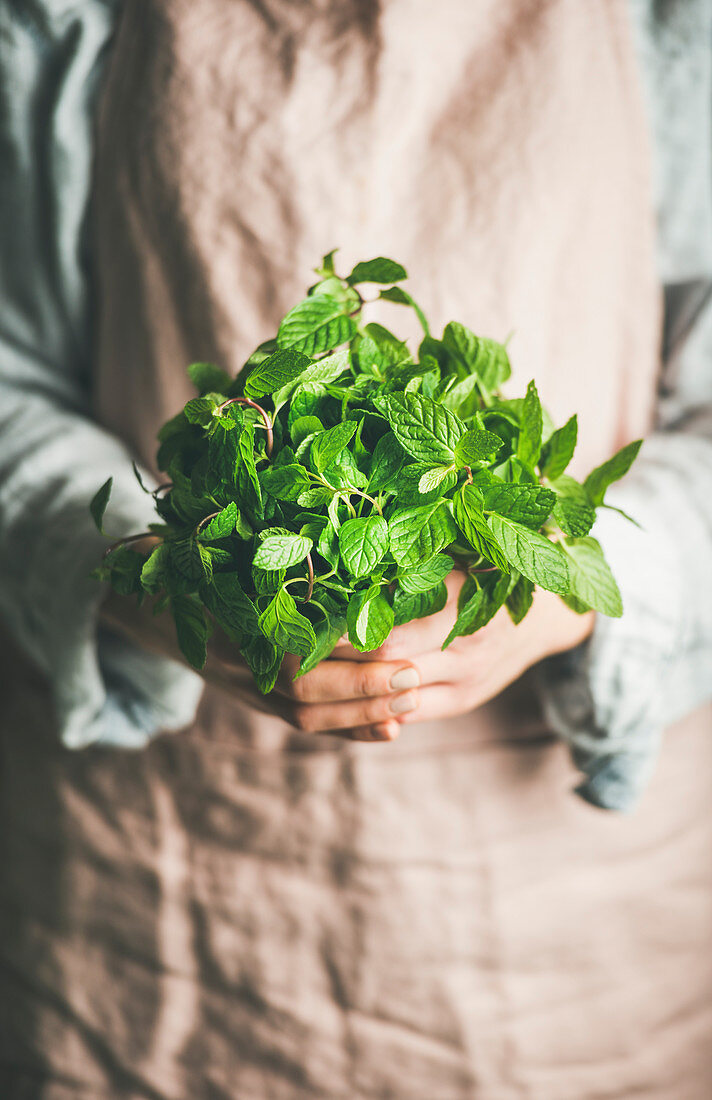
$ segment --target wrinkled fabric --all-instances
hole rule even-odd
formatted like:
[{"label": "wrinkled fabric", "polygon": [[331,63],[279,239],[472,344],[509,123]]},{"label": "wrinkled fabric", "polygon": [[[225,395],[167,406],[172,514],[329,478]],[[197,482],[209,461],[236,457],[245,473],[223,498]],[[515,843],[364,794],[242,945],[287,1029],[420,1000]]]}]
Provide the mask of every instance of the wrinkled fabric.
[{"label": "wrinkled fabric", "polygon": [[87,291],[86,207],[92,156],[91,129],[97,82],[117,8],[113,2],[74,3],[57,1],[44,5],[21,3],[0,7],[0,235],[0,613],[14,636],[50,680],[60,736],[68,747],[78,748],[95,741],[140,748],[157,730],[184,727],[193,717],[203,683],[188,668],[151,654],[138,655],[124,640],[98,629],[97,618],[105,587],[89,578],[108,542],[96,532],[87,506],[105,479],[114,476],[112,515],[107,530],[116,538],[141,530],[155,517],[151,499],[141,492],[131,470],[131,453],[119,439],[99,428],[90,411],[90,350],[93,310]]},{"label": "wrinkled fabric", "polygon": [[710,699],[712,692],[712,489],[712,140],[712,7],[705,1],[655,5],[646,0],[632,0],[630,7],[646,89],[649,118],[653,135],[654,196],[658,229],[658,269],[665,284],[665,316],[654,433],[648,437],[630,475],[610,489],[605,500],[636,517],[642,532],[613,512],[601,512],[593,533],[601,541],[623,595],[625,615],[617,621],[598,616],[592,639],[576,651],[541,663],[539,684],[548,724],[572,746],[574,758],[586,777],[576,791],[600,807],[628,811],[637,804],[656,766],[659,746],[669,723]]},{"label": "wrinkled fabric", "polygon": [[[29,690],[0,699],[3,744],[2,965],[0,1092],[41,1097],[298,1098],[625,1100],[635,1094],[671,1100],[705,1100],[710,1091],[712,748],[705,716],[693,715],[666,732],[661,766],[635,815],[610,817],[569,796],[577,771],[538,709],[531,675],[470,716],[412,727],[390,746],[302,736],[206,690],[194,725],[135,754],[100,745],[72,754],[57,742],[44,681],[16,662],[8,673]],[[344,263],[381,250],[404,260],[437,325],[456,316],[497,337],[517,328],[511,343],[519,387],[534,374],[557,420],[583,409],[581,469],[649,426],[654,400],[659,321],[647,158],[632,52],[620,4],[453,4],[449,23],[430,4],[338,5],[307,11],[289,6],[145,1],[128,4],[120,23],[99,118],[94,234],[99,316],[94,396],[96,416],[150,466],[155,428],[188,394],[184,363],[210,357],[235,368],[292,301],[320,253],[341,242]]]}]

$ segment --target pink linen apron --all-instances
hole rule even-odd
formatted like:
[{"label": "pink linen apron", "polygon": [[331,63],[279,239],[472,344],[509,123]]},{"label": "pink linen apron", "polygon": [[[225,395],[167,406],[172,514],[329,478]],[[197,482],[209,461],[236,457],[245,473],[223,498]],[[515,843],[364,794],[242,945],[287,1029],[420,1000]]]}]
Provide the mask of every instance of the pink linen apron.
[{"label": "pink linen apron", "polygon": [[[200,1100],[630,1100],[706,1100],[712,1093],[712,743],[708,711],[670,729],[655,778],[639,809],[629,817],[597,811],[570,794],[577,779],[566,749],[545,729],[527,675],[490,704],[462,718],[409,727],[394,744],[370,745],[302,735],[206,690],[195,726],[136,753],[97,748],[71,754],[53,744],[40,683],[17,700],[7,728],[28,730],[9,758],[8,846],[13,907],[23,920],[10,928],[17,987],[18,1064],[2,1096]],[[579,471],[650,426],[660,331],[646,132],[624,6],[617,0],[581,4],[557,0],[367,0],[125,0],[99,112],[94,226],[99,306],[95,388],[97,418],[152,463],[156,427],[191,395],[184,368],[192,360],[214,360],[234,372],[301,294],[320,255],[338,245],[340,267],[379,253],[401,260],[436,329],[453,318],[510,343],[516,393],[533,377],[557,422],[580,412]],[[402,329],[406,315],[386,305],[379,318]]]}]

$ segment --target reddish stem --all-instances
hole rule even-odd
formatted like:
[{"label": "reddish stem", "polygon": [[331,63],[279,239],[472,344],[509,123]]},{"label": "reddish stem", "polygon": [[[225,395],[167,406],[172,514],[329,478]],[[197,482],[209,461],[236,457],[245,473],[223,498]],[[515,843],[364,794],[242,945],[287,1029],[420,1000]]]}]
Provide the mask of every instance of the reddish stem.
[{"label": "reddish stem", "polygon": [[305,602],[310,602],[313,593],[314,583],[314,571],[312,558],[309,552],[307,554],[308,576],[308,587],[307,594],[305,598]]},{"label": "reddish stem", "polygon": [[217,511],[203,518],[198,524],[195,530],[196,537],[200,532],[203,527],[213,518],[214,518],[221,513]]},{"label": "reddish stem", "polygon": [[272,424],[266,411],[255,402],[248,398],[244,397],[236,397],[225,400],[216,410],[218,413],[231,404],[236,403],[249,406],[259,412],[263,420],[263,425],[266,431],[266,450],[268,457],[271,457],[273,446],[273,431]]}]

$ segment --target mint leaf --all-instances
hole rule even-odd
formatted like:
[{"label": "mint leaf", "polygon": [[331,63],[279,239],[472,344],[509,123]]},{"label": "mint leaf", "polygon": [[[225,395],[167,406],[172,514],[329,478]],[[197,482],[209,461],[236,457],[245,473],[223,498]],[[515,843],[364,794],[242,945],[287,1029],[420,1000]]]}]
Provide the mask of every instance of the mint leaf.
[{"label": "mint leaf", "polygon": [[533,601],[534,584],[527,577],[520,577],[506,599],[506,603],[507,609],[514,624],[517,625],[521,622],[531,608]]},{"label": "mint leaf", "polygon": [[297,672],[294,677],[295,680],[306,674],[314,668],[323,660],[329,656],[342,637],[347,633],[347,624],[346,615],[330,612],[328,618],[324,618],[314,629],[316,641],[315,646],[311,653],[303,659]]},{"label": "mint leaf", "polygon": [[102,535],[106,534],[103,527],[103,520],[105,511],[110,497],[113,484],[113,477],[109,477],[98,490],[92,499],[89,506],[90,513],[98,530]]},{"label": "mint leaf", "polygon": [[533,379],[529,384],[522,408],[520,420],[520,431],[517,449],[517,456],[523,465],[532,468],[537,464],[541,448],[543,421],[542,408]]},{"label": "mint leaf", "polygon": [[311,487],[311,483],[306,471],[300,464],[288,464],[280,467],[267,467],[259,473],[259,480],[264,491],[278,500],[287,501],[297,501],[300,495]]},{"label": "mint leaf", "polygon": [[[411,295],[400,287],[394,286],[380,292],[379,296],[381,299],[411,307],[414,311],[421,325],[425,334],[429,334],[429,326],[427,320],[423,311]],[[380,282],[385,280],[377,280]]]},{"label": "mint leaf", "polygon": [[558,547],[541,534],[507,518],[493,514],[487,519],[490,529],[511,565],[531,581],[550,591],[563,595],[570,591],[569,572],[566,559]]},{"label": "mint leaf", "polygon": [[469,635],[484,627],[494,616],[503,604],[510,585],[510,578],[506,576],[499,579],[493,589],[480,588],[469,598],[459,610],[455,624],[443,643],[441,649],[446,649],[457,637]]},{"label": "mint leaf", "polygon": [[622,598],[599,543],[592,537],[576,539],[565,539],[563,546],[568,562],[571,595],[588,607],[612,617],[620,617],[623,612]]},{"label": "mint leaf", "polygon": [[441,583],[425,592],[414,594],[407,592],[399,586],[395,590],[393,597],[394,625],[400,625],[416,619],[427,617],[443,609],[447,602],[447,591],[445,583]]},{"label": "mint leaf", "polygon": [[255,553],[253,561],[255,566],[260,569],[271,570],[285,569],[304,561],[312,546],[312,541],[300,535],[294,534],[267,535],[260,543]]},{"label": "mint leaf", "polygon": [[567,467],[573,455],[577,440],[577,416],[573,415],[562,428],[554,431],[542,448],[540,466],[541,474],[553,481],[562,475]]},{"label": "mint leaf", "polygon": [[311,356],[333,349],[351,339],[356,330],[355,322],[343,312],[344,308],[343,304],[337,300],[325,295],[313,295],[302,301],[287,314],[280,324],[277,339],[280,348],[297,350]]},{"label": "mint leaf", "polygon": [[428,465],[451,465],[455,460],[455,448],[465,429],[461,421],[452,413],[431,399],[417,393],[393,393],[374,397],[374,404],[386,417],[396,437],[404,449],[416,459]]},{"label": "mint leaf", "polygon": [[404,592],[414,595],[425,592],[439,585],[452,570],[454,565],[453,560],[448,555],[439,553],[420,565],[399,572],[397,578],[399,585]]},{"label": "mint leaf", "polygon": [[208,541],[228,537],[234,530],[236,525],[238,513],[237,506],[233,500],[224,509],[219,512],[206,524],[201,529],[198,534],[198,539],[202,541]]},{"label": "mint leaf", "polygon": [[477,429],[472,429],[467,431],[458,441],[455,448],[455,460],[459,466],[472,465],[479,462],[492,459],[501,449],[503,445],[503,441],[500,437],[489,431]]},{"label": "mint leaf", "polygon": [[356,593],[352,596],[347,609],[347,623],[350,642],[358,651],[370,651],[378,648],[388,636],[394,624],[394,613],[392,607],[381,593],[379,585],[373,585],[365,592]]},{"label": "mint leaf", "polygon": [[457,529],[451,514],[443,500],[423,507],[414,507],[397,510],[390,518],[388,524],[391,553],[400,567],[414,566],[428,560],[453,541],[457,535]]},{"label": "mint leaf", "polygon": [[556,493],[539,485],[519,484],[509,484],[497,482],[484,490],[484,511],[495,512],[530,527],[537,529],[545,523],[556,503]]},{"label": "mint leaf", "polygon": [[339,458],[352,437],[357,427],[357,421],[346,421],[317,435],[312,443],[311,450],[311,460],[316,472],[321,474]]},{"label": "mint leaf", "polygon": [[476,378],[485,394],[489,396],[496,390],[510,377],[511,369],[506,349],[502,344],[494,340],[477,336],[465,326],[456,322],[451,322],[446,326],[443,336],[443,342],[448,349],[454,353],[470,374]]},{"label": "mint leaf", "polygon": [[209,633],[204,611],[200,602],[193,596],[173,596],[170,605],[175,624],[178,643],[182,653],[190,665],[199,670],[205,666],[207,655],[207,642]]},{"label": "mint leaf", "polygon": [[372,260],[358,263],[347,277],[347,284],[352,285],[366,282],[382,284],[397,282],[407,277],[406,271],[399,263],[384,257],[378,257]]},{"label": "mint leaf", "polygon": [[308,619],[298,611],[294,599],[283,587],[276,594],[258,620],[259,627],[263,634],[278,647],[296,655],[307,656],[316,644],[316,640],[312,626]]},{"label": "mint leaf", "polygon": [[370,478],[368,485],[369,491],[374,492],[386,488],[400,470],[405,460],[405,453],[392,432],[387,432],[378,442],[373,453]]},{"label": "mint leaf", "polygon": [[189,378],[202,395],[210,392],[225,394],[231,386],[232,380],[225,370],[213,364],[198,362],[188,366],[187,371]]},{"label": "mint leaf", "polygon": [[221,627],[231,638],[239,640],[244,632],[255,634],[259,630],[257,611],[253,602],[244,591],[235,573],[215,573],[209,582],[204,582],[200,588],[201,597],[206,606]]},{"label": "mint leaf", "polygon": [[357,518],[346,521],[338,531],[340,556],[347,570],[355,578],[361,578],[370,575],[388,550],[388,525],[381,515],[372,515],[366,518]]},{"label": "mint leaf", "polygon": [[241,652],[253,675],[256,685],[263,694],[269,693],[273,688],[277,679],[285,651],[275,645],[264,636],[255,636],[248,639],[242,647]]},{"label": "mint leaf", "polygon": [[305,372],[311,361],[306,354],[301,354],[299,349],[279,349],[252,369],[246,379],[244,387],[245,395],[249,398],[260,398],[274,393],[286,384],[292,382]]},{"label": "mint leaf", "polygon": [[596,516],[595,509],[589,504],[567,497],[563,496],[558,498],[556,505],[553,510],[553,516],[560,528],[565,534],[578,537],[587,535],[594,523]]},{"label": "mint leaf", "polygon": [[454,497],[454,516],[458,527],[475,551],[505,573],[510,571],[508,560],[488,524],[483,509],[483,498],[481,492],[472,485],[465,484]]},{"label": "mint leaf", "polygon": [[453,466],[441,466],[425,470],[421,475],[418,481],[418,488],[421,493],[426,494],[437,488],[448,476],[453,470]]},{"label": "mint leaf", "polygon": [[169,556],[168,546],[164,543],[160,543],[154,548],[141,569],[141,584],[145,591],[155,594],[163,587]]},{"label": "mint leaf", "polygon": [[636,457],[642,444],[642,440],[637,440],[630,443],[617,452],[614,456],[593,470],[584,481],[584,485],[594,506],[600,506],[603,502],[607,488],[626,474]]}]

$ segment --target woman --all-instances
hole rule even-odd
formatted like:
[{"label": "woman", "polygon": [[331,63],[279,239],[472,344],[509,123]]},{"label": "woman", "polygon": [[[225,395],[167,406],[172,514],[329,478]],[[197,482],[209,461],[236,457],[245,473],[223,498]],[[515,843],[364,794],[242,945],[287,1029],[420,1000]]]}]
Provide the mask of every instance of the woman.
[{"label": "woman", "polygon": [[[706,553],[712,536],[706,511],[712,444],[687,406],[709,400],[708,216],[669,249],[666,354],[676,374],[640,463],[614,499],[647,528],[627,528],[613,511],[597,530],[622,584],[628,611],[618,625],[577,618],[545,593],[519,629],[498,618],[480,635],[438,652],[454,610],[399,630],[382,653],[359,657],[345,645],[296,687],[285,674],[269,715],[224,640],[211,653],[208,686],[166,655],[174,644],[161,624],[108,599],[100,612],[86,576],[101,550],[85,515],[93,490],[135,456],[152,469],[156,427],[188,397],[185,363],[206,358],[235,371],[300,293],[312,263],[337,243],[346,263],[382,251],[404,262],[436,325],[455,317],[511,342],[516,388],[533,375],[556,419],[582,413],[578,462],[583,470],[651,427],[661,349],[648,142],[630,28],[622,5],[525,2],[303,5],[127,0],[118,11],[100,3],[13,6],[4,18],[13,88],[7,129],[13,221],[7,225],[8,317],[3,343],[2,612],[38,670],[8,644],[3,889],[4,1006],[13,1006],[0,1040],[3,1097],[395,1097],[412,1100],[660,1096],[700,1100],[710,1094],[710,711],[698,709],[709,688]],[[685,713],[669,731],[649,790],[632,816],[606,815],[570,794],[579,777],[560,735],[573,742],[587,801],[630,809],[649,780],[661,727]],[[138,528],[146,512],[127,472],[108,520],[117,534]],[[90,150],[76,134],[95,120],[90,218],[84,221]],[[701,42],[708,14],[700,4],[688,32]],[[544,718],[534,691],[535,673],[544,677]]]}]

